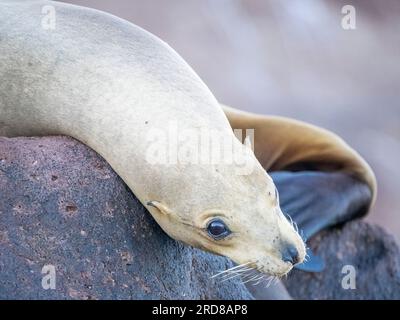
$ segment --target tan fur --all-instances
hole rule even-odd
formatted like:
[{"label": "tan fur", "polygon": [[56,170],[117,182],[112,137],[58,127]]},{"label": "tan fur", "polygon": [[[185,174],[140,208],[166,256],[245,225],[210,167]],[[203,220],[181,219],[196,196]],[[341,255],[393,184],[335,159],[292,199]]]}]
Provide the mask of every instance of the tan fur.
[{"label": "tan fur", "polygon": [[[91,147],[106,159],[150,212],[158,223],[171,237],[197,247],[229,257],[240,264],[246,263],[264,272],[276,275],[286,274],[293,265],[282,260],[282,251],[289,244],[297,248],[300,262],[304,259],[305,249],[303,241],[281,212],[275,196],[275,186],[251,150],[236,139],[222,109],[206,86],[180,56],[162,41],[131,23],[99,11],[52,1],[28,1],[19,3],[0,3],[0,21],[7,21],[0,25],[0,133],[7,136],[62,134],[72,136]],[[146,156],[150,147],[149,134],[155,130],[165,131],[175,121],[181,133],[188,129],[214,130],[217,142],[224,146],[228,140],[232,141],[231,152],[252,169],[248,174],[237,174],[242,165],[235,163],[190,164],[176,163],[150,164]],[[204,230],[212,217],[223,219],[233,233],[225,239],[216,241]],[[43,28],[41,10],[44,5],[54,6],[57,20],[54,31]],[[168,138],[162,145],[169,144],[173,139]],[[182,147],[186,142],[179,141],[177,146]],[[196,142],[189,139],[190,146]]]}]

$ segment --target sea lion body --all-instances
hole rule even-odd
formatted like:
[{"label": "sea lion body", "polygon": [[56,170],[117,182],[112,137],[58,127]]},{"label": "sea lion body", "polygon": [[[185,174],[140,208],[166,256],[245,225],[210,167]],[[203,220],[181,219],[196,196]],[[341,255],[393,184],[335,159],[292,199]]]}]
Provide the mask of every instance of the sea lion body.
[{"label": "sea lion body", "polygon": [[[147,208],[159,224],[171,237],[197,247],[229,257],[240,264],[246,264],[263,272],[278,275],[284,274],[305,257],[305,247],[301,238],[280,210],[274,183],[262,167],[251,150],[234,137],[229,123],[217,101],[192,69],[165,43],[131,23],[99,11],[51,1],[26,1],[22,2],[0,2],[0,75],[2,79],[0,86],[0,134],[7,136],[23,136],[58,134],[72,136],[91,147],[105,158]],[[224,162],[185,164],[180,162],[151,164],[148,160],[149,134],[152,130],[165,131],[171,123],[177,123],[178,135],[188,129],[200,129],[213,130],[214,138],[224,148],[229,140],[232,156],[242,159],[241,164]],[[53,6],[56,20],[54,29],[44,28],[42,11],[45,6]],[[213,230],[219,231],[221,221],[230,228],[224,239],[211,238],[208,226],[218,218]],[[191,140],[177,142],[169,136],[165,144],[177,143],[179,147]],[[238,174],[243,164],[252,169],[247,174]]]},{"label": "sea lion body", "polygon": [[[280,193],[283,207],[299,225],[307,237],[324,228],[366,213],[376,196],[376,182],[372,170],[362,158],[339,137],[323,129],[290,119],[256,115],[220,106],[209,90],[188,65],[170,47],[154,36],[129,22],[99,11],[57,2],[40,1],[0,1],[0,135],[9,136],[25,136],[59,134],[72,136],[91,147],[105,158],[167,233],[172,237],[194,246],[229,257],[237,262],[270,274],[283,275],[304,258],[305,248],[301,238],[280,210],[274,183],[266,171],[271,171]],[[176,130],[177,137],[165,136],[158,146],[187,147],[197,141],[195,136],[180,142],[180,133],[193,129],[211,131],[220,146],[228,145],[237,162],[182,163],[179,157],[172,161],[151,163],[148,156],[154,134],[167,133],[172,125]],[[232,231],[225,239],[211,239],[205,228],[214,216],[223,219]],[[255,129],[255,154],[234,137],[232,129]],[[48,11],[43,8],[55,8],[55,28],[47,28],[43,21]]]}]

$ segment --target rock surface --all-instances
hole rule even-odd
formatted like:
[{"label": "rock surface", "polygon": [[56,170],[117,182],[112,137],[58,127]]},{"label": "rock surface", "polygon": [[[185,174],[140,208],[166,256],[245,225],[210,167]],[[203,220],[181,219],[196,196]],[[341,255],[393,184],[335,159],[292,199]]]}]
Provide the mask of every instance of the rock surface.
[{"label": "rock surface", "polygon": [[[317,254],[323,257],[327,265],[324,272],[311,274],[295,270],[289,274],[286,284],[289,293],[296,299],[400,299],[400,251],[395,239],[380,227],[360,221],[352,221],[341,228],[324,231],[311,241],[311,246]],[[354,279],[355,289],[351,289],[352,283],[351,275],[355,275]]]},{"label": "rock surface", "polygon": [[[158,226],[140,203],[104,160],[94,152],[75,140],[65,137],[19,138],[8,139],[0,137],[0,299],[253,299],[241,281],[233,280],[221,283],[209,278],[217,272],[233,265],[226,259],[185,246],[169,238]],[[327,268],[323,273],[311,274],[295,270],[290,273],[285,283],[290,294],[296,299],[400,299],[400,250],[393,237],[380,228],[361,221],[354,221],[342,227],[323,232],[311,241],[311,247],[326,260]],[[45,290],[42,286],[42,280],[48,273],[42,274],[42,268],[47,265],[55,266],[57,288]],[[343,275],[342,270],[345,265],[354,266],[356,289],[343,289],[342,281],[349,271]],[[267,290],[278,290],[272,286]],[[265,296],[261,290],[260,299]]]},{"label": "rock surface", "polygon": [[[159,227],[122,181],[96,153],[73,139],[65,137],[43,137],[39,138],[0,138],[0,299],[251,299],[252,297],[243,284],[236,280],[219,283],[209,278],[214,274],[231,266],[231,262],[224,258],[206,253],[183,245],[169,238]],[[51,269],[41,271],[45,265],[54,265],[56,273],[56,288],[44,290],[41,281]]]}]

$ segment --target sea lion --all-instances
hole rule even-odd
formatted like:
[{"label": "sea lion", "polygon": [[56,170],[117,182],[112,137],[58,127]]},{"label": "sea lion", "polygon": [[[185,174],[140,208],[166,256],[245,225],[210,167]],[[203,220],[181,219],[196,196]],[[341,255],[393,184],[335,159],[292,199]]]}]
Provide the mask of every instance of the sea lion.
[{"label": "sea lion", "polygon": [[[305,240],[324,229],[350,220],[366,214],[376,198],[377,189],[376,178],[371,168],[360,155],[335,134],[319,127],[295,120],[282,117],[258,115],[234,109],[230,107],[224,106],[224,110],[233,128],[242,129],[255,128],[255,153],[260,162],[272,177],[279,191],[281,209],[296,222]],[[272,286],[254,283],[247,285],[250,292],[258,299],[292,299],[280,281]],[[317,257],[308,249],[308,261],[294,267],[298,269],[315,272],[322,271],[325,265],[324,261]]]},{"label": "sea lion", "polygon": [[[273,275],[282,276],[304,260],[306,252],[304,242],[280,209],[275,185],[249,147],[237,140],[221,107],[206,86],[180,56],[161,40],[133,24],[106,13],[82,7],[50,1],[0,2],[0,68],[0,134],[7,136],[57,135],[69,135],[88,145],[105,158],[149,211],[164,231],[173,238],[193,246],[229,257],[237,263]],[[154,150],[153,140],[158,137],[165,138],[160,145],[179,149],[195,145],[198,137],[190,137],[181,142],[180,135],[190,130],[212,132],[212,139],[220,149],[228,150],[226,159],[238,161],[213,161],[197,163],[185,162],[175,155],[166,162],[149,161],[149,149]],[[42,9],[46,6],[54,9],[54,29],[44,26]],[[175,125],[177,135],[161,135]],[[207,151],[200,158],[210,156]]]},{"label": "sea lion", "polygon": [[[73,136],[94,149],[105,158],[147,208],[159,224],[171,237],[197,247],[229,257],[239,263],[279,277],[304,260],[305,250],[302,239],[280,210],[275,185],[266,171],[271,171],[280,192],[283,205],[309,236],[325,227],[365,212],[376,195],[376,183],[372,171],[362,158],[338,137],[322,129],[293,120],[249,114],[227,107],[221,108],[208,89],[184,61],[169,47],[159,39],[130,23],[100,11],[49,1],[26,1],[20,4],[1,2],[0,19],[5,22],[0,26],[0,71],[3,81],[0,87],[0,134],[7,136],[61,134]],[[203,128],[216,131],[217,141],[223,146],[227,140],[232,142],[233,155],[243,159],[242,163],[184,164],[178,162],[152,165],[145,156],[149,148],[148,133],[154,129],[164,131],[170,122],[179,120],[179,132],[194,128]],[[255,155],[234,138],[231,128],[255,129]],[[43,6],[53,6],[56,14],[55,28],[50,30],[42,26]],[[249,174],[238,174],[244,163],[253,169]],[[313,192],[313,188],[325,191],[324,201]],[[336,188],[331,185],[344,186],[348,189]]]}]

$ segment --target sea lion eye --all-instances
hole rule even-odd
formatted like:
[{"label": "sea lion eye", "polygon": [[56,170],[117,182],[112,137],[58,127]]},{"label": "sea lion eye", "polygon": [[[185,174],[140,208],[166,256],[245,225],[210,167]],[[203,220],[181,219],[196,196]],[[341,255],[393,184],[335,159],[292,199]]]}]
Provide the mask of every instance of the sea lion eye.
[{"label": "sea lion eye", "polygon": [[230,234],[231,232],[224,222],[220,219],[212,219],[207,225],[207,231],[210,236],[215,240],[219,240],[224,238]]}]

